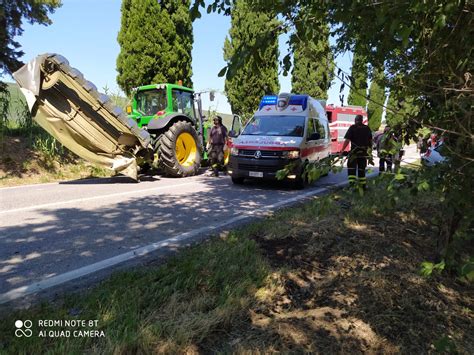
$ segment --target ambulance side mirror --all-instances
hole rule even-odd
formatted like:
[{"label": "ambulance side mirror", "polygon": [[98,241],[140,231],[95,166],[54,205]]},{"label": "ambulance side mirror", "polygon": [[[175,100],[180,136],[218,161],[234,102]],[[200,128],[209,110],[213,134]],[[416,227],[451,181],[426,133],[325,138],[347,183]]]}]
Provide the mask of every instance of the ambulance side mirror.
[{"label": "ambulance side mirror", "polygon": [[236,115],[233,115],[232,127],[229,133],[229,137],[235,138],[236,137],[240,134],[242,128],[242,124],[240,116]]}]

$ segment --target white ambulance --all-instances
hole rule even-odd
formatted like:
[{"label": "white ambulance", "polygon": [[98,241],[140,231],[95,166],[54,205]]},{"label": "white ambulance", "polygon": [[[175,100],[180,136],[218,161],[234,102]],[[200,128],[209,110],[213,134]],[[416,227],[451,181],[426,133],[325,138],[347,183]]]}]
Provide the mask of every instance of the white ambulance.
[{"label": "white ambulance", "polygon": [[329,157],[331,149],[330,133],[325,108],[325,103],[317,100],[307,95],[300,95],[283,93],[279,95],[268,95],[263,97],[258,110],[241,131],[235,118],[230,135],[233,139],[228,170],[234,184],[242,184],[246,178],[261,179],[276,179],[276,172],[291,164],[294,168],[286,177],[300,186],[304,185],[302,174],[305,164]]}]

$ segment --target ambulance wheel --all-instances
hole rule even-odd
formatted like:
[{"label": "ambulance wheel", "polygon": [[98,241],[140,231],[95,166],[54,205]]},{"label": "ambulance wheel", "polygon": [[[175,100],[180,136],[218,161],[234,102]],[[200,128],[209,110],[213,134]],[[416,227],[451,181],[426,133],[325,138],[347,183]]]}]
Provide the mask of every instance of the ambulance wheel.
[{"label": "ambulance wheel", "polygon": [[231,177],[231,179],[234,184],[241,185],[244,183],[244,178],[242,177]]},{"label": "ambulance wheel", "polygon": [[308,184],[307,179],[302,176],[303,175],[298,175],[296,179],[294,180],[293,184],[294,188],[299,189],[304,189]]},{"label": "ambulance wheel", "polygon": [[296,178],[293,183],[294,188],[299,189],[304,189],[308,184],[308,180],[307,175],[302,176],[308,164],[308,162],[306,161],[301,169],[299,174],[297,174]]}]

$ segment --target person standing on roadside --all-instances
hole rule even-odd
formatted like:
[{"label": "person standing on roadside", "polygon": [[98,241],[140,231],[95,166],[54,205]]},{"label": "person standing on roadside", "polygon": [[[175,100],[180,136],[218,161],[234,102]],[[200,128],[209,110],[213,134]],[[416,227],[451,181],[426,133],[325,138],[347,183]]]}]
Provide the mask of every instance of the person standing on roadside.
[{"label": "person standing on roadside", "polygon": [[211,128],[209,136],[210,154],[210,161],[214,176],[219,176],[219,169],[224,166],[224,146],[226,143],[227,137],[228,135],[226,127],[222,123],[222,117],[216,116],[213,121],[215,125]]},{"label": "person standing on roadside", "polygon": [[363,123],[363,116],[358,114],[355,118],[355,124],[350,126],[344,137],[345,139],[343,144],[341,153],[343,153],[350,142],[351,146],[347,163],[348,171],[348,178],[351,186],[355,186],[357,181],[365,190],[366,186],[366,181],[365,170],[367,166],[367,160],[369,151],[372,145],[372,133],[369,127]]},{"label": "person standing on roadside", "polygon": [[378,155],[379,159],[379,174],[380,174],[386,171],[392,173],[392,165],[394,160],[396,145],[394,134],[390,131],[390,127],[386,126],[383,133],[382,137],[378,141],[376,145]]}]

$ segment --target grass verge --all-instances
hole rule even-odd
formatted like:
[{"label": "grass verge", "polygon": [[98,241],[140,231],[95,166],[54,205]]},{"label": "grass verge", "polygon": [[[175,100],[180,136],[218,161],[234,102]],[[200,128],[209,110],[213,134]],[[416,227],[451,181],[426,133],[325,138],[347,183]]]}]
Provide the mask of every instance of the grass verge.
[{"label": "grass verge", "polygon": [[[474,297],[472,286],[446,274],[435,274],[430,278],[420,277],[420,263],[433,257],[436,229],[430,222],[438,208],[429,194],[415,197],[401,193],[396,201],[384,197],[384,184],[372,187],[363,198],[348,191],[341,191],[277,213],[273,216],[184,251],[163,265],[117,274],[87,294],[71,296],[58,305],[42,305],[8,315],[0,326],[0,351],[14,353],[99,353],[103,354],[154,353],[206,353],[211,352],[266,353],[270,352],[297,353],[313,352],[320,353],[423,353],[452,350],[461,353],[472,353],[474,342],[472,338]],[[14,324],[17,319],[30,319],[33,323],[33,331],[38,332],[38,321],[46,319],[62,320],[71,319],[98,320],[97,330],[104,330],[103,338],[42,338],[35,335],[29,338],[14,337]],[[71,328],[58,327],[49,329],[58,330]]]},{"label": "grass verge", "polygon": [[7,136],[0,140],[0,151],[1,155],[0,164],[0,186],[12,186],[78,179],[96,177],[110,177],[112,173],[104,169],[88,163],[74,155],[55,142],[53,138],[44,133],[35,137]]}]

